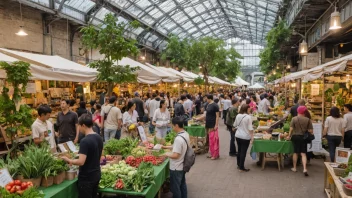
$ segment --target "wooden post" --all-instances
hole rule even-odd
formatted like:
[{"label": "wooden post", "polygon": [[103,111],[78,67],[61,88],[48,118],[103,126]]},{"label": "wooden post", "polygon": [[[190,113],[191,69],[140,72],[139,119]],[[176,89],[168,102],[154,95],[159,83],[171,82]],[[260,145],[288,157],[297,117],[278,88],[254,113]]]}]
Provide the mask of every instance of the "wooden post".
[{"label": "wooden post", "polygon": [[[323,83],[322,98],[322,123],[324,127],[324,123],[325,119],[324,120],[325,114],[325,75],[323,71],[322,80],[323,78]],[[324,69],[322,70],[324,71]]]}]

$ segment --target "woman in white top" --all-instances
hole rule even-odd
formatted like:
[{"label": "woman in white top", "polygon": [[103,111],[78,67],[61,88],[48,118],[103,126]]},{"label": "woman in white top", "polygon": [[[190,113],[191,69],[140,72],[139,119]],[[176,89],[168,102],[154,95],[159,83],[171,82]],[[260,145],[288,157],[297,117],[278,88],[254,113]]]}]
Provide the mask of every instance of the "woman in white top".
[{"label": "woman in white top", "polygon": [[138,112],[134,109],[136,109],[136,104],[131,100],[130,100],[127,105],[127,110],[123,115],[123,124],[124,128],[122,131],[122,137],[128,137],[135,136],[137,131],[137,129],[134,129],[135,133],[134,134],[130,133],[128,129],[131,124],[135,124],[136,128],[139,124],[137,120],[138,116]]},{"label": "woman in white top", "polygon": [[345,131],[346,126],[346,122],[345,121],[340,115],[340,110],[336,107],[332,107],[330,111],[330,116],[326,118],[323,135],[324,136],[326,135],[328,142],[329,151],[331,160],[331,162],[335,162],[335,153],[336,149],[340,144]]},{"label": "woman in white top", "polygon": [[249,104],[245,104],[241,106],[241,108],[239,114],[237,115],[233,126],[238,129],[237,130],[235,135],[238,148],[237,163],[238,169],[242,172],[247,172],[251,169],[245,169],[244,164],[248,148],[251,141],[253,141],[253,132],[252,119],[250,115],[248,115],[250,110]]},{"label": "woman in white top", "polygon": [[167,108],[165,100],[161,100],[160,103],[160,107],[155,111],[152,122],[153,125],[156,126],[156,137],[161,138],[165,138],[167,133],[167,126],[169,125],[170,121],[170,114]]}]

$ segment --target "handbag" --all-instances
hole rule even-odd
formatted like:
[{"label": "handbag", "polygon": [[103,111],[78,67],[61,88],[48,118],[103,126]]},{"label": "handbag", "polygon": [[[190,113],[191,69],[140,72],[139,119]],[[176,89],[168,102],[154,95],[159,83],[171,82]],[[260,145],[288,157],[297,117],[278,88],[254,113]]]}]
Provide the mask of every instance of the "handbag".
[{"label": "handbag", "polygon": [[[307,131],[304,132],[303,138],[306,143],[311,143],[315,138],[314,134],[310,133],[308,130],[309,125],[310,123],[310,119],[308,120]],[[302,131],[303,131],[301,125],[299,121],[298,120],[301,130]]]}]

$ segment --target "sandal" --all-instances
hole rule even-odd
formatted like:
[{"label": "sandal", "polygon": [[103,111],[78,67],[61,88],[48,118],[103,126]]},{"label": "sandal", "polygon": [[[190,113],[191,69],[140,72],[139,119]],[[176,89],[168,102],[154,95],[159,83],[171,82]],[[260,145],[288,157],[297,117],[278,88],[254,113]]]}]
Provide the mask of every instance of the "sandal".
[{"label": "sandal", "polygon": [[214,158],[216,157],[211,157],[211,160],[215,160],[219,158],[219,157]]},{"label": "sandal", "polygon": [[293,168],[291,168],[292,173],[293,172],[297,172],[297,170]]},{"label": "sandal", "polygon": [[249,172],[251,170],[249,169],[241,169],[238,171],[243,172]]}]

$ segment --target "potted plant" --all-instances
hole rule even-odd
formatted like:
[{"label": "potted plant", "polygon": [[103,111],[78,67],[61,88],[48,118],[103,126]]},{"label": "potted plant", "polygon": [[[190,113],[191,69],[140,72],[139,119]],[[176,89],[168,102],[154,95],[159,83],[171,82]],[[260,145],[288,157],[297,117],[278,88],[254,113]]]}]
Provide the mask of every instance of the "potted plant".
[{"label": "potted plant", "polygon": [[69,169],[69,168],[65,161],[64,161],[60,159],[56,159],[53,167],[54,173],[54,177],[53,182],[54,184],[58,184],[62,183],[65,179],[66,175],[66,171],[70,170]]},{"label": "potted plant", "polygon": [[20,157],[18,159],[19,166],[19,170],[20,174],[24,177],[23,181],[32,181],[34,186],[39,187],[41,183],[42,177],[47,170],[48,169],[50,169],[53,165],[54,160],[53,156],[50,152],[50,147],[47,145],[43,144],[39,147],[35,145],[25,145],[25,147],[24,151]]},{"label": "potted plant", "polygon": [[52,185],[53,185],[53,179],[55,174],[56,176],[56,172],[54,170],[53,172],[51,168],[47,168],[44,172],[44,174],[41,181],[41,186],[44,187],[48,187]]}]

